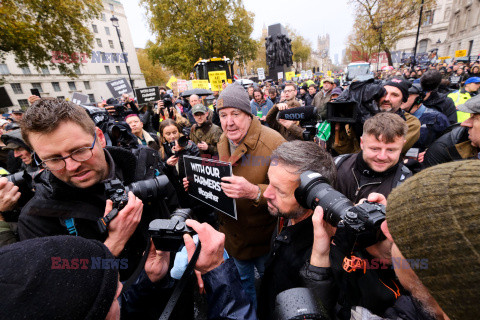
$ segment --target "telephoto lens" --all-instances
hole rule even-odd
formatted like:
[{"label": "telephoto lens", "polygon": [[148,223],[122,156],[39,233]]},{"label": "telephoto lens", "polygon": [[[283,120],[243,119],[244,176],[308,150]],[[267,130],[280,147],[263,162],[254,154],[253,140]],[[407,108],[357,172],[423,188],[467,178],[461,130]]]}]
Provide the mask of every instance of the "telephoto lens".
[{"label": "telephoto lens", "polygon": [[356,206],[351,201],[338,191],[334,190],[327,179],[317,172],[311,171],[305,171],[300,176],[300,185],[295,191],[295,198],[300,205],[305,208],[314,210],[317,206],[321,206],[324,211],[324,219],[333,226],[337,227],[340,223],[354,234],[355,246],[365,248],[385,238],[380,227],[385,218],[385,206],[381,204],[366,201]]},{"label": "telephoto lens", "polygon": [[299,287],[286,290],[278,294],[276,298],[275,309],[275,320],[295,320],[299,319],[324,320],[330,319],[329,318],[326,311],[322,303],[316,300],[312,292],[307,288]]}]

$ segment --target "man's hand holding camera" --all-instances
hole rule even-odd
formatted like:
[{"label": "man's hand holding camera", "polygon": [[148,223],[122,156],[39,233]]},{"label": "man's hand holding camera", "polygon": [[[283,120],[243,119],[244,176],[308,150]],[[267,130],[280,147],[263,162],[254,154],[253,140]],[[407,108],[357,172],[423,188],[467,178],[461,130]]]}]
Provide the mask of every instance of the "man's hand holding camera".
[{"label": "man's hand holding camera", "polygon": [[[108,236],[104,243],[109,248],[113,255],[118,256],[121,252],[129,239],[136,229],[141,219],[143,208],[143,202],[131,192],[127,194],[129,199],[126,205],[108,225]],[[106,216],[112,209],[112,200],[107,200],[105,211]]]},{"label": "man's hand holding camera", "polygon": [[14,209],[21,195],[19,188],[12,183],[7,180],[8,179],[4,177],[0,179],[0,211],[9,211]]}]

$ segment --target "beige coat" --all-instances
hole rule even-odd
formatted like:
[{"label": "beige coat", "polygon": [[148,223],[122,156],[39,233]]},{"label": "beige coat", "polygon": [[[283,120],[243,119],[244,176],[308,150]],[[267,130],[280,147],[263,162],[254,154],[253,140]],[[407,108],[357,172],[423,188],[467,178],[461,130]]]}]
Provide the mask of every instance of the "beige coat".
[{"label": "beige coat", "polygon": [[[226,234],[225,247],[230,255],[241,260],[256,258],[269,252],[271,237],[277,220],[268,213],[266,200],[262,195],[258,201],[246,199],[236,199],[238,221],[222,213],[218,213],[220,224],[220,231]],[[263,195],[268,183],[267,174],[270,163],[271,153],[286,140],[277,132],[261,124],[257,118],[253,118],[252,122],[246,136],[236,149],[234,153],[230,154],[229,142],[224,132],[217,146],[220,160],[232,163],[233,175],[242,176],[251,183],[259,186]]]}]

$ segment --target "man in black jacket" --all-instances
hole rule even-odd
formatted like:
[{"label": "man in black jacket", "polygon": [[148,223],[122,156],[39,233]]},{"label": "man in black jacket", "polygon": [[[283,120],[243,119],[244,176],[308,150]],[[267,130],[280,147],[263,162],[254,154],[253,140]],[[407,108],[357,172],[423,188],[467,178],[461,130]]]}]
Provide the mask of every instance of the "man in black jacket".
[{"label": "man in black jacket", "polygon": [[466,101],[463,105],[458,106],[459,111],[470,113],[471,117],[461,123],[460,127],[453,128],[450,132],[446,133],[431,144],[425,155],[424,161],[424,165],[428,167],[447,162],[468,159],[478,159],[480,150],[480,96],[476,96]]},{"label": "man in black jacket", "polygon": [[384,112],[376,115],[365,122],[363,129],[363,134],[360,140],[361,152],[356,154],[347,154],[338,156],[335,160],[339,176],[343,179],[338,179],[334,187],[354,203],[358,203],[362,198],[366,198],[370,193],[375,192],[380,193],[387,197],[391,190],[408,177],[412,175],[410,171],[400,160],[401,152],[404,145],[407,132],[407,126],[405,122],[398,114]]},{"label": "man in black jacket", "polygon": [[275,307],[275,298],[281,292],[292,288],[301,286],[299,271],[308,259],[311,249],[313,238],[313,230],[311,216],[314,211],[300,206],[295,197],[294,192],[299,185],[299,178],[302,173],[309,170],[318,172],[331,181],[335,180],[336,174],[332,158],[326,151],[314,143],[295,140],[280,145],[272,154],[273,160],[268,172],[269,184],[263,195],[267,200],[269,213],[278,218],[277,227],[273,234],[271,248],[266,263],[259,296],[258,311],[260,319],[273,319],[273,314]]},{"label": "man in black jacket", "polygon": [[[133,182],[145,179],[145,172],[136,172],[136,157],[127,150],[113,147],[105,148],[106,144],[103,132],[97,128],[84,109],[70,102],[58,100],[39,100],[26,113],[22,123],[22,134],[26,143],[32,147],[45,171],[36,177],[36,194],[23,208],[19,220],[19,235],[21,240],[45,236],[70,234],[103,241],[115,256],[128,257],[130,263],[124,277],[132,272],[144,249],[148,222],[155,218],[165,217],[168,213],[155,209],[149,203],[145,204],[130,191],[128,201],[125,206],[111,222],[108,227],[108,233],[103,234],[98,230],[97,221],[113,208],[111,202],[107,202],[104,183],[116,179],[127,185]],[[175,197],[170,185],[165,180],[165,193]]]},{"label": "man in black jacket", "polygon": [[446,115],[451,125],[457,122],[457,115],[455,105],[452,99],[445,94],[440,94],[437,90],[442,80],[442,76],[440,72],[436,70],[429,70],[421,77],[420,81],[422,88],[426,94],[423,103],[426,107],[434,109]]}]

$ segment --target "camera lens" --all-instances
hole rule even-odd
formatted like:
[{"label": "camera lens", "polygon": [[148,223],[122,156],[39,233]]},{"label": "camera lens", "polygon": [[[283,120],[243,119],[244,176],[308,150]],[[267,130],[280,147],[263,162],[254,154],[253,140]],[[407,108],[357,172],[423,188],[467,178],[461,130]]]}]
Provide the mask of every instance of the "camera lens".
[{"label": "camera lens", "polygon": [[134,182],[125,188],[126,192],[132,191],[135,195],[143,201],[149,201],[165,194],[167,188],[166,187],[169,182],[167,176],[163,175],[151,179]]},{"label": "camera lens", "polygon": [[341,193],[333,189],[326,178],[325,178],[319,173],[311,171],[306,171],[300,175],[300,185],[295,192],[295,196],[300,205],[306,208],[314,210],[319,204],[324,210],[324,219],[333,226],[337,226],[340,221],[344,219],[350,208],[354,206],[352,202]]}]

